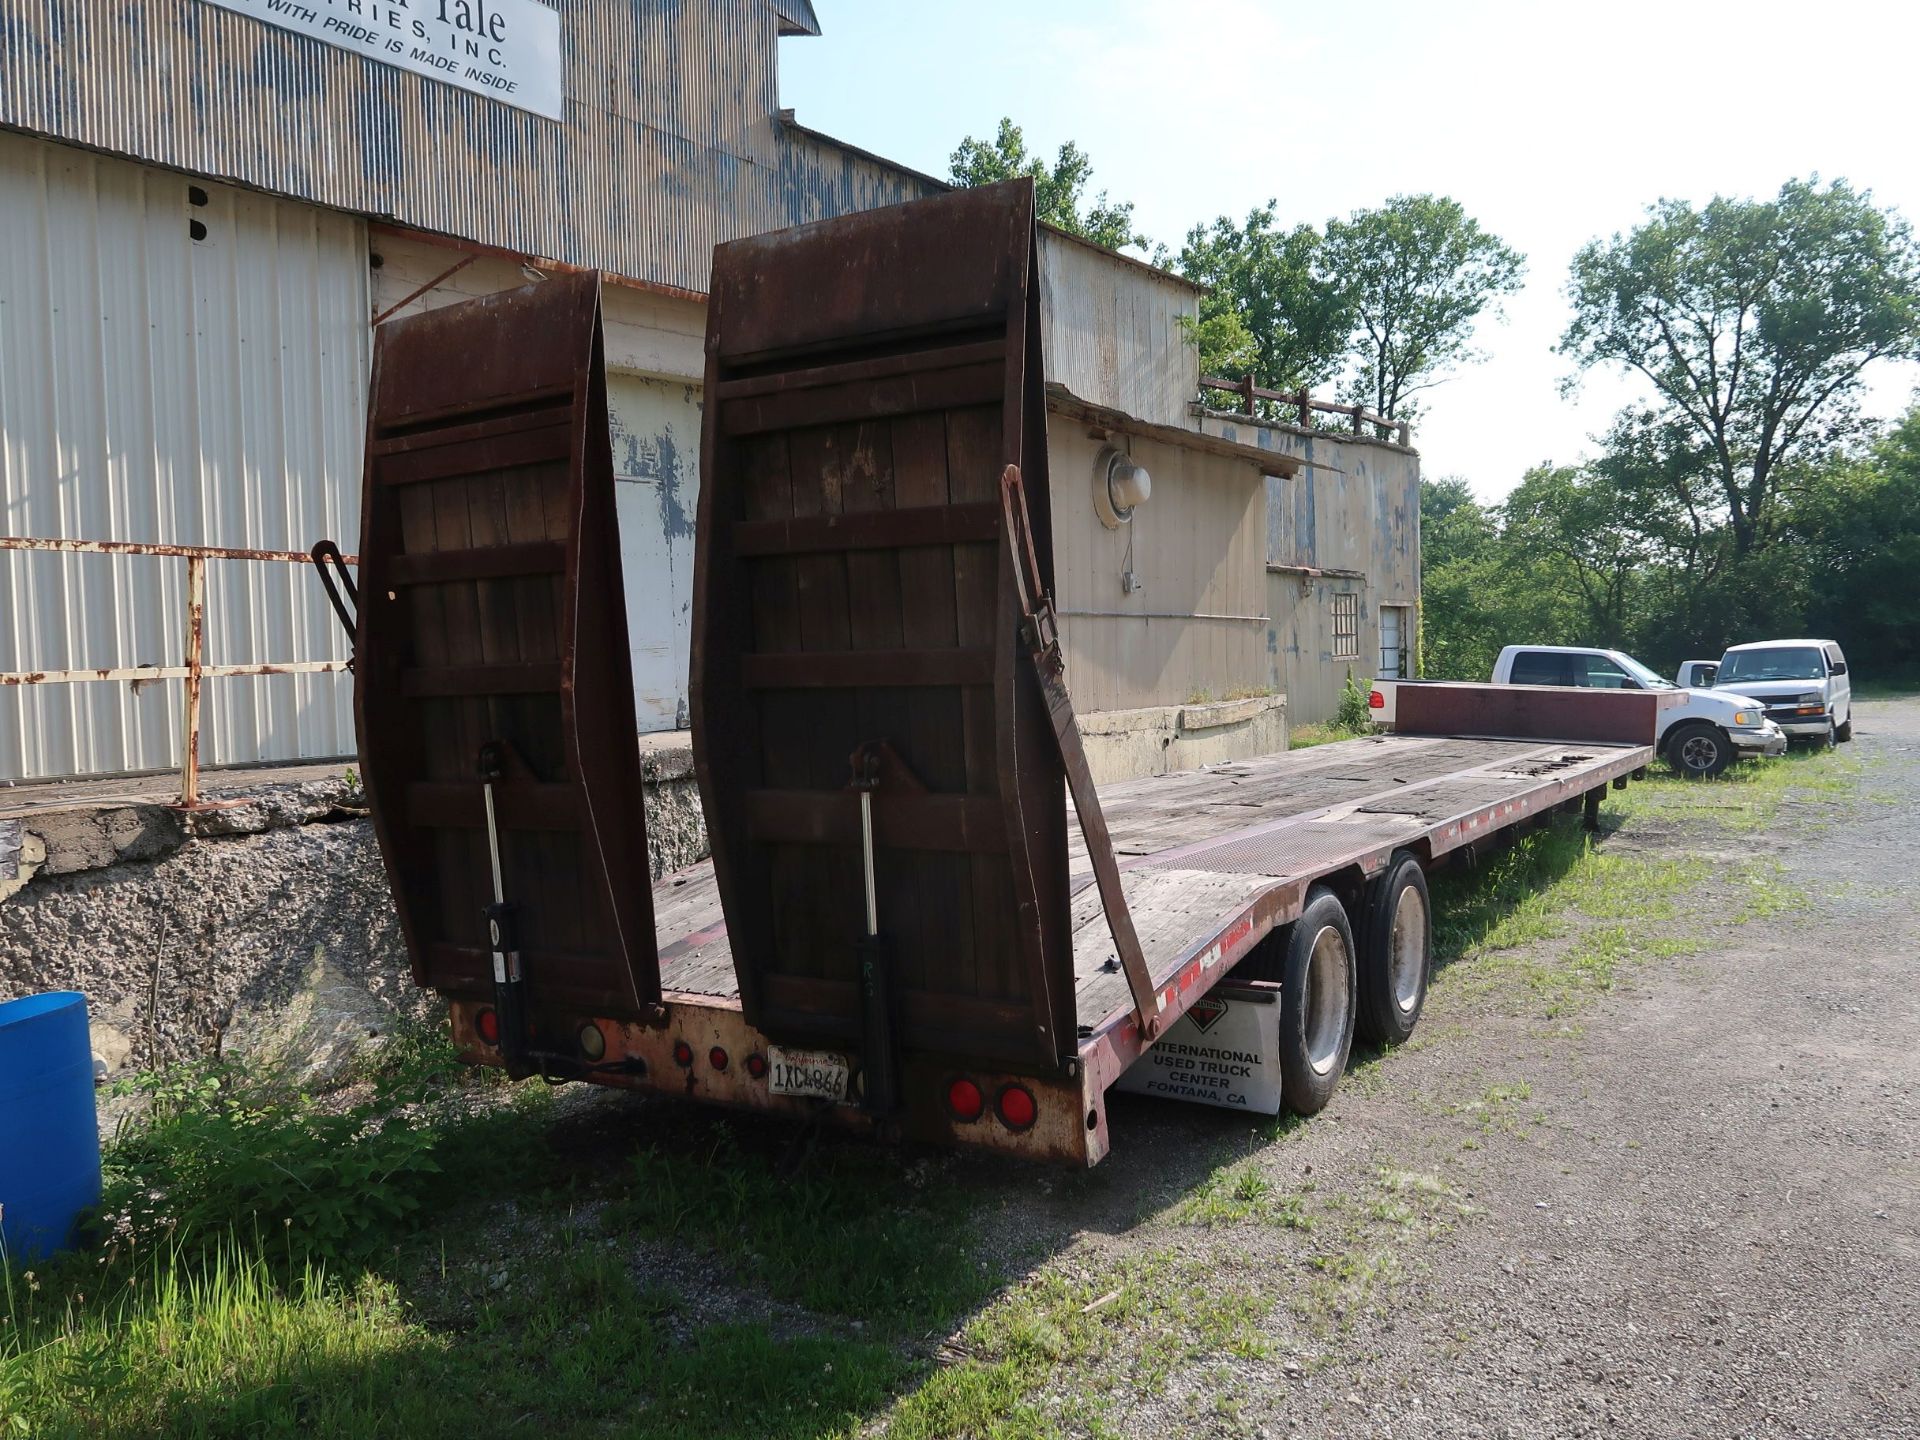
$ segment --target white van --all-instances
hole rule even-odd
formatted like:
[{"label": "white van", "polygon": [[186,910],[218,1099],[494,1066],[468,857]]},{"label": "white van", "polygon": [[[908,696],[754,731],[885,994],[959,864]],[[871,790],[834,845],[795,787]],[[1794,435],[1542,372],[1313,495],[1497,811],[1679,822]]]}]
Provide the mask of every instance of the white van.
[{"label": "white van", "polygon": [[1768,717],[1791,737],[1825,745],[1852,740],[1850,670],[1839,645],[1831,640],[1800,638],[1746,643],[1729,648],[1722,657],[1715,684],[1763,702]]}]

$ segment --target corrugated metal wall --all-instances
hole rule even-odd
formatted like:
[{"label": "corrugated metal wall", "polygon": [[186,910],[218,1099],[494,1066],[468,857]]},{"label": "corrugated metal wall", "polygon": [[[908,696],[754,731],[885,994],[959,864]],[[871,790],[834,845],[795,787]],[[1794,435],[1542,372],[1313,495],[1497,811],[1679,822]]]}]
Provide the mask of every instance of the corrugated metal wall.
[{"label": "corrugated metal wall", "polygon": [[1079,398],[1155,423],[1184,427],[1190,424],[1186,406],[1198,394],[1198,352],[1180,328],[1180,316],[1197,317],[1200,291],[1186,282],[1079,241],[1046,230],[1041,237],[1042,308],[1048,381],[1063,385]]},{"label": "corrugated metal wall", "polygon": [[[1419,455],[1408,448],[1329,430],[1308,432],[1288,425],[1255,425],[1214,415],[1202,422],[1206,432],[1300,457],[1308,463],[1296,478],[1267,480],[1267,553],[1270,563],[1359,572],[1354,577],[1315,578],[1277,572],[1268,578],[1275,684],[1287,691],[1291,724],[1321,723],[1333,717],[1349,670],[1358,682],[1372,678],[1379,662],[1381,607],[1402,606],[1409,610],[1409,646],[1416,642],[1420,588]],[[1350,660],[1332,655],[1331,597],[1342,592],[1359,595],[1359,656]]]},{"label": "corrugated metal wall", "polygon": [[[1088,438],[1085,428],[1051,417],[1049,432],[1056,580],[1073,699],[1081,711],[1121,710],[1251,694],[1271,684],[1264,608],[1266,595],[1264,554],[1265,498],[1261,477],[1246,463],[1183,447],[1134,438],[1127,449],[1153,476],[1152,496],[1128,525],[1108,531],[1094,510],[1094,460],[1103,442]],[[1145,587],[1126,594],[1120,574],[1130,567]]]},{"label": "corrugated metal wall", "polygon": [[642,733],[683,728],[689,724],[689,663],[694,552],[694,524],[700,490],[701,386],[691,381],[667,382],[613,372],[609,374],[609,405],[618,516],[637,717]]},{"label": "corrugated metal wall", "polygon": [[[368,358],[366,239],[360,221],[237,189],[204,184],[205,205],[194,205],[183,177],[9,134],[0,134],[0,498],[9,535],[304,549],[322,535],[353,545]],[[182,561],[161,558],[0,554],[0,671],[181,663],[184,631]],[[178,764],[181,732],[180,682],[44,686],[0,692],[0,775],[8,778],[162,768]],[[202,757],[208,764],[352,752],[350,684],[337,675],[207,681]],[[296,567],[213,561],[208,570],[208,663],[237,663],[344,658],[347,647],[309,574]]]},{"label": "corrugated metal wall", "polygon": [[707,288],[712,248],[718,241],[915,197],[931,188],[910,174],[783,125],[777,116],[777,9],[766,0],[564,0],[561,4],[567,119],[561,124],[276,28],[199,0],[0,0],[0,123],[433,231],[700,293]]}]

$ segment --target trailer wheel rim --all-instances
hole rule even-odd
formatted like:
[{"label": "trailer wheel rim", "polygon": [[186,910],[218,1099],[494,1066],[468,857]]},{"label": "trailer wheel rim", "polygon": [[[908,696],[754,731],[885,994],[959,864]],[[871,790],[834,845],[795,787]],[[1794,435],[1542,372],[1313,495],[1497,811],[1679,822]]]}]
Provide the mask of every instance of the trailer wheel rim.
[{"label": "trailer wheel rim", "polygon": [[1427,926],[1427,906],[1417,887],[1410,884],[1403,888],[1396,903],[1392,927],[1389,962],[1396,1006],[1403,1015],[1411,1013],[1418,1005],[1426,968]]},{"label": "trailer wheel rim", "polygon": [[1680,752],[1683,763],[1688,769],[1702,771],[1711,769],[1718,759],[1719,751],[1718,742],[1713,738],[1704,734],[1696,734],[1686,738],[1682,743]]},{"label": "trailer wheel rim", "polygon": [[1314,938],[1307,966],[1302,1008],[1308,1065],[1317,1074],[1326,1075],[1337,1063],[1345,1034],[1351,999],[1349,992],[1349,960],[1345,942],[1336,926],[1323,926]]}]

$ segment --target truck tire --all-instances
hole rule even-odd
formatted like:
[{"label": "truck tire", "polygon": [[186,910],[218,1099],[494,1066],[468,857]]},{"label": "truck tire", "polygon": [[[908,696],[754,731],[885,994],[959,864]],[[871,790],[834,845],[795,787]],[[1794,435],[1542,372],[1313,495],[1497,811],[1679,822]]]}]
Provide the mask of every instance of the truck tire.
[{"label": "truck tire", "polygon": [[1666,759],[1674,772],[1685,778],[1701,779],[1717,777],[1727,768],[1734,756],[1732,744],[1720,727],[1707,722],[1692,722],[1676,728],[1668,738],[1665,749]]},{"label": "truck tire", "polygon": [[1344,906],[1330,890],[1317,886],[1310,890],[1301,916],[1290,926],[1283,959],[1279,1049],[1285,1107],[1301,1117],[1316,1114],[1328,1103],[1344,1071],[1350,1051],[1355,1021],[1355,956],[1352,929]]},{"label": "truck tire", "polygon": [[1431,967],[1431,905],[1423,867],[1415,856],[1401,850],[1369,885],[1364,904],[1358,958],[1356,1031],[1363,1040],[1382,1045],[1399,1045],[1411,1036],[1424,1007]]},{"label": "truck tire", "polygon": [[1836,743],[1849,743],[1853,738],[1853,730],[1850,711],[1848,719],[1834,727],[1833,738]]}]

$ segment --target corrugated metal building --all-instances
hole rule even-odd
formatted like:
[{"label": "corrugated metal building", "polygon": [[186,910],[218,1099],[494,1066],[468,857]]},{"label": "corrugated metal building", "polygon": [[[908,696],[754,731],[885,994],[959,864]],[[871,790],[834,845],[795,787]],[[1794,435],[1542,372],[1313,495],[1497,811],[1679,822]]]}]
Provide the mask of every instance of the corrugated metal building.
[{"label": "corrugated metal building", "polygon": [[[466,75],[385,36],[445,7],[394,0],[0,0],[0,496],[6,534],[302,550],[322,535],[354,542],[371,328],[386,317],[512,287],[560,265],[605,269],[610,396],[636,696],[643,730],[684,727],[706,283],[717,241],[933,193],[941,183],[806,130],[778,107],[779,38],[819,33],[807,0],[489,0],[509,35],[500,47],[442,35],[475,55]],[[1074,690],[1109,775],[1254,752],[1282,741],[1287,690],[1295,721],[1326,718],[1347,669],[1370,675],[1385,623],[1410,639],[1418,584],[1417,456],[1355,438],[1210,418],[1198,409],[1198,359],[1179,326],[1199,297],[1185,281],[1054,232],[1041,245],[1061,596]],[[185,618],[178,559],[0,553],[0,671],[179,664]],[[0,778],[159,769],[178,763],[182,737],[178,682],[30,686],[0,692]],[[348,680],[328,674],[209,681],[201,755],[207,764],[343,756],[354,750]],[[220,561],[209,566],[207,661],[233,664],[344,659],[346,646],[309,575],[293,567]],[[1107,527],[1094,511],[1094,465],[1106,447],[1128,450],[1157,476],[1155,496],[1130,525]]]},{"label": "corrugated metal building", "polygon": [[[685,723],[685,622],[691,547],[704,286],[716,241],[925,194],[935,183],[790,124],[777,103],[778,38],[819,32],[808,0],[564,0],[504,0],[503,28],[557,17],[559,118],[356,53],[348,35],[409,9],[383,0],[0,0],[0,502],[8,535],[302,550],[322,535],[353,545],[371,322],[425,285],[414,305],[525,283],[522,264],[598,267],[622,278],[609,303],[614,412],[634,617],[636,685],[648,729]],[[179,665],[185,628],[182,563],[172,558],[0,554],[0,671]],[[156,769],[177,763],[183,736],[178,682],[165,682],[28,686],[0,693],[0,778]],[[209,681],[202,757],[207,764],[351,754],[350,686],[336,674]],[[344,643],[309,576],[284,566],[215,561],[208,567],[208,662],[233,664],[344,658]],[[501,74],[525,81],[531,62],[507,52]]]},{"label": "corrugated metal building", "polygon": [[[1263,729],[1257,715],[1284,697],[1285,722],[1312,725],[1334,717],[1347,676],[1414,675],[1420,579],[1418,453],[1406,445],[1367,434],[1251,419],[1202,408],[1198,352],[1184,341],[1181,316],[1197,318],[1201,292],[1187,281],[1054,233],[1042,246],[1043,304],[1053,416],[1049,434],[1063,631],[1076,701],[1082,711],[1120,712],[1093,723],[1116,738],[1130,730],[1122,715],[1141,711],[1136,730],[1175,736],[1164,759],[1169,766],[1254,753],[1278,741],[1279,717]],[[1152,497],[1124,527],[1103,526],[1091,498],[1095,456],[1106,444],[1125,449],[1153,475]],[[1200,731],[1208,741],[1178,752],[1182,736]]]}]

